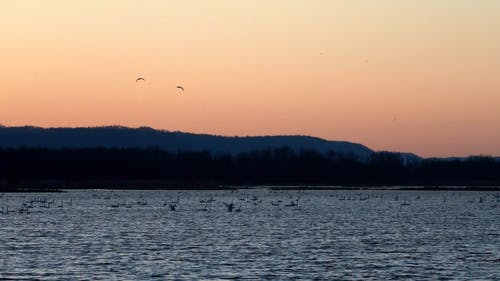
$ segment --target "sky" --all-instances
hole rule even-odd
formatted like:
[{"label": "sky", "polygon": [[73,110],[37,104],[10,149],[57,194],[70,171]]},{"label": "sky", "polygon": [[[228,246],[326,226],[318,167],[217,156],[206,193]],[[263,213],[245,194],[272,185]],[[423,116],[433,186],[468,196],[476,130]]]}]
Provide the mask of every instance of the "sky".
[{"label": "sky", "polygon": [[[240,1],[228,0],[136,0],[0,0],[0,123],[7,126],[33,125],[46,127],[120,125],[135,127],[148,126],[159,129],[225,135],[311,135],[327,139],[357,142],[376,150],[412,152],[425,157],[433,156],[500,155],[500,1],[496,0],[244,0]],[[137,77],[145,77],[145,81],[135,82]],[[177,90],[176,85],[182,85],[186,91]]]}]

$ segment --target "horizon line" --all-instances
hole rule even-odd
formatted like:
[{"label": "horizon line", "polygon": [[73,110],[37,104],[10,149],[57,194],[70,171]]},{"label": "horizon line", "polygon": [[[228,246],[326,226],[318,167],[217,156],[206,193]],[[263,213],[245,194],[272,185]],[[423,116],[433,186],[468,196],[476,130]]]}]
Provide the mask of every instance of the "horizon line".
[{"label": "horizon line", "polygon": [[455,155],[449,156],[428,156],[424,157],[417,154],[417,153],[405,151],[377,150],[373,149],[369,146],[362,143],[344,140],[334,140],[311,135],[299,134],[281,134],[267,135],[263,134],[259,135],[225,135],[209,133],[181,131],[179,130],[172,131],[172,130],[156,128],[145,125],[135,127],[131,126],[117,125],[119,124],[111,125],[81,126],[53,126],[25,125],[6,125],[0,123],[0,128],[25,128],[48,129],[98,129],[102,128],[131,129],[147,129],[160,132],[173,133],[179,133],[210,136],[234,138],[269,137],[306,137],[318,139],[326,141],[337,142],[342,142],[360,145],[365,147],[375,152],[390,152],[404,154],[411,154],[423,159],[437,159],[460,158],[468,158],[478,156],[483,156],[496,158],[500,157],[492,154],[472,154],[459,156]]}]

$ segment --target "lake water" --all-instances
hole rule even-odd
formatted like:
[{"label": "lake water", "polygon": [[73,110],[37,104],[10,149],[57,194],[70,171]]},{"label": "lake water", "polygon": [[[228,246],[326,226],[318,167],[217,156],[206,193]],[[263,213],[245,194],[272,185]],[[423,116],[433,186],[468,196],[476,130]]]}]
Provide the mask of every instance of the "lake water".
[{"label": "lake water", "polygon": [[[118,191],[80,190],[61,193],[0,193],[0,207],[4,208],[0,216],[0,279],[89,280],[371,280],[427,279],[438,280],[500,280],[500,192],[442,191],[300,191],[241,190],[233,191]],[[233,211],[229,213],[227,204],[234,203]]]}]

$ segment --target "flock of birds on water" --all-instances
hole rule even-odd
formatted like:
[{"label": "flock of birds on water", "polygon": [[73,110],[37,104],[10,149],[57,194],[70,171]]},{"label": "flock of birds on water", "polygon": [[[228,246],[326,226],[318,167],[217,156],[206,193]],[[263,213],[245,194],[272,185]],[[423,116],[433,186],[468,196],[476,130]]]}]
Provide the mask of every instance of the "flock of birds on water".
[{"label": "flock of birds on water", "polygon": [[[94,192],[91,196],[93,200],[101,200],[105,203],[99,207],[109,210],[141,208],[157,208],[172,212],[182,211],[185,203],[186,209],[191,209],[195,203],[195,211],[204,212],[216,210],[221,210],[232,213],[238,213],[244,210],[252,211],[256,208],[285,208],[299,211],[303,211],[314,204],[309,196],[304,196],[304,191],[289,193],[281,193],[271,190],[269,195],[255,194],[233,190],[229,196],[223,196],[211,194],[200,197],[192,197],[186,199],[182,191],[178,191],[176,196],[165,196],[161,200],[149,201],[141,195],[137,198],[116,198],[113,191],[103,192]],[[30,196],[28,194],[8,196],[4,192],[0,196],[0,215],[39,213],[49,209],[65,209],[72,208],[75,201],[82,198],[50,198],[44,195]],[[424,200],[421,195],[415,195],[410,199],[410,195],[358,192],[332,194],[323,196],[332,201],[363,201],[377,199],[381,200],[386,196],[386,200],[401,208],[409,206],[415,201]],[[500,206],[500,193],[488,193],[469,198],[465,203],[472,204],[479,204],[494,209]],[[448,201],[448,196],[442,196],[440,200],[444,204]],[[21,204],[16,207],[12,207],[12,203]]]}]

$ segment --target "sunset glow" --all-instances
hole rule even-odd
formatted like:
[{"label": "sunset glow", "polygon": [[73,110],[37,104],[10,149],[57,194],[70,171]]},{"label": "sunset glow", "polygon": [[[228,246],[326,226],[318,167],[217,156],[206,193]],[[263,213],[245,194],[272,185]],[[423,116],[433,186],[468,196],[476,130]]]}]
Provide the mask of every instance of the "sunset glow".
[{"label": "sunset glow", "polygon": [[[60,1],[50,0],[1,0],[0,5],[0,123],[9,126],[27,125],[48,126],[98,126],[103,125],[148,126],[160,129],[227,135],[269,135],[300,134],[361,143],[373,149],[410,152],[425,156],[462,156],[474,154],[500,155],[500,0],[421,0],[415,1],[377,0],[328,1],[324,0],[254,0],[250,1],[216,0],[149,1],[111,0]],[[135,82],[136,77],[145,77],[145,81]],[[181,84],[186,91],[176,89]]]}]

